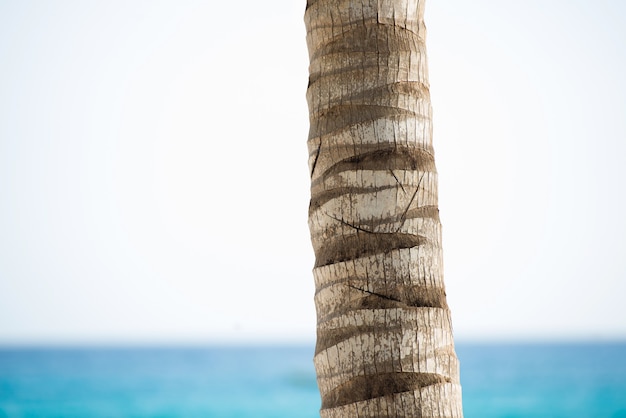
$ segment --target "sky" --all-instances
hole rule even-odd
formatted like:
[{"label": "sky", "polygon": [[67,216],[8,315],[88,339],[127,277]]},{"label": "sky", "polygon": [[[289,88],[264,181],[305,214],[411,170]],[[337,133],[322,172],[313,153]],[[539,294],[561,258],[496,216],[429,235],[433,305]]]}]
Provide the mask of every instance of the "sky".
[{"label": "sky", "polygon": [[[214,2],[186,0],[166,1],[0,1],[0,344],[158,344],[312,342],[315,337],[313,255],[307,224],[309,185],[307,160],[308,112],[305,98],[308,60],[303,19],[305,0]],[[626,339],[626,163],[626,3],[619,1],[515,0],[428,1],[426,11],[434,136],[439,182],[446,286],[457,340]]]}]

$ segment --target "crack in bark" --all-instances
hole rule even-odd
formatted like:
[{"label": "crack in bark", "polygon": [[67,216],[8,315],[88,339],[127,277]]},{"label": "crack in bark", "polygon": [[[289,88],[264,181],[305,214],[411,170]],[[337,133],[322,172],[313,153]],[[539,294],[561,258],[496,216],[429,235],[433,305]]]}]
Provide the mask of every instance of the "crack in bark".
[{"label": "crack in bark", "polygon": [[326,215],[327,216],[339,222],[344,225],[352,228],[358,231],[372,234],[376,233],[376,232],[365,229],[357,225],[353,224],[350,223],[334,216],[325,213]]},{"label": "crack in bark", "polygon": [[389,171],[396,181],[397,183],[401,188],[404,193],[406,193],[404,187],[395,174],[393,170],[394,169],[389,169]]},{"label": "crack in bark", "polygon": [[411,205],[417,194],[420,189],[420,186],[425,173],[422,173],[419,180],[414,193],[411,199],[405,209],[401,217],[400,218],[400,224],[395,232],[399,232],[404,224],[404,223],[406,219],[406,215]]},{"label": "crack in bark", "polygon": [[[384,300],[394,302],[391,306],[385,303],[381,303],[381,306],[375,306],[376,308],[383,307],[402,307],[419,308],[423,307],[440,308],[447,308],[445,288],[418,285],[412,286],[401,285],[393,286],[383,289],[387,294],[382,293],[379,291],[372,291],[349,284],[345,285],[372,296],[380,298]],[[369,297],[361,299],[360,306],[368,305],[367,308],[376,302]]]},{"label": "crack in bark", "polygon": [[320,142],[318,146],[315,158],[311,168],[310,177],[312,178],[320,155],[322,144],[321,139]]},{"label": "crack in bark", "polygon": [[403,301],[380,293],[375,292],[349,284],[345,284],[345,286],[349,287],[367,294],[379,297],[383,299],[389,300],[395,302],[404,303]]}]

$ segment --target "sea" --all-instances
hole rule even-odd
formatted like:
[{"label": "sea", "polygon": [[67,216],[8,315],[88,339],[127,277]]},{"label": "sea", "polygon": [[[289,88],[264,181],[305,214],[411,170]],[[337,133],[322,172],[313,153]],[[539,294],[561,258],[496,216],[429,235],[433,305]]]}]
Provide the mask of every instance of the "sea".
[{"label": "sea", "polygon": [[[192,418],[311,418],[319,416],[320,400],[312,361],[313,346],[264,346],[153,347],[0,347],[0,418],[106,418],[125,417]],[[464,414],[466,418],[579,417],[626,417],[626,342],[608,343],[457,343],[457,353],[461,362]]]}]

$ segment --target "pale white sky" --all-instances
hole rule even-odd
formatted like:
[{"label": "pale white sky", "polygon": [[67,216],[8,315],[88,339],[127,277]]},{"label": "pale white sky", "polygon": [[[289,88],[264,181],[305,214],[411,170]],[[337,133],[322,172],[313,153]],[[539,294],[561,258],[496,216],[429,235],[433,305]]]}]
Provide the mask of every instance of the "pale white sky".
[{"label": "pale white sky", "polygon": [[[306,143],[309,119],[305,99],[308,63],[303,20],[304,0],[218,2],[194,1],[41,1],[0,2],[0,343],[302,341],[314,340],[313,259],[306,222],[309,192]],[[427,7],[428,42],[447,285],[457,339],[592,338],[626,338],[626,165],[626,3],[619,1],[515,0],[429,1]]]}]

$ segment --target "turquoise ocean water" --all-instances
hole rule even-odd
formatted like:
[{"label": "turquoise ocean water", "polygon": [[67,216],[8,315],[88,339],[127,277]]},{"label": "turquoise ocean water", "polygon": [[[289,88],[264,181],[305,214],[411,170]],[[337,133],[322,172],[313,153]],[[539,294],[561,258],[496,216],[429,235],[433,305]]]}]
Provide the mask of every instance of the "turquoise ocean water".
[{"label": "turquoise ocean water", "polygon": [[[317,417],[320,402],[312,363],[313,347],[270,347],[144,348],[0,348],[0,418],[60,417],[69,418],[155,417],[292,418]],[[461,363],[465,418],[509,417],[626,417],[626,343],[582,344],[459,344],[457,350]]]}]

